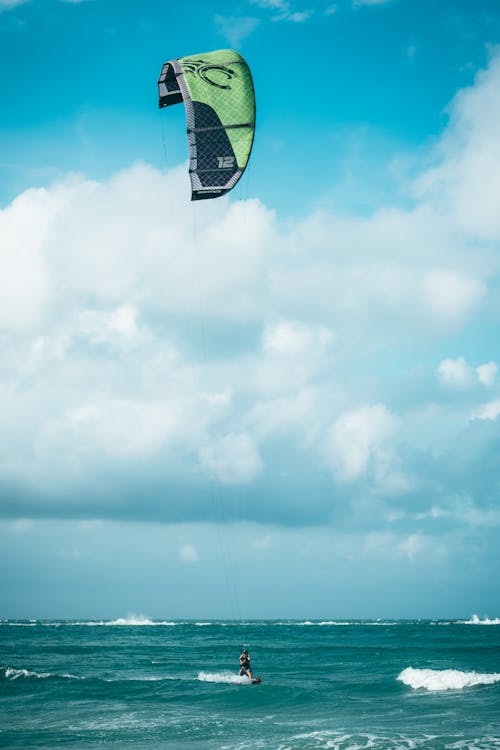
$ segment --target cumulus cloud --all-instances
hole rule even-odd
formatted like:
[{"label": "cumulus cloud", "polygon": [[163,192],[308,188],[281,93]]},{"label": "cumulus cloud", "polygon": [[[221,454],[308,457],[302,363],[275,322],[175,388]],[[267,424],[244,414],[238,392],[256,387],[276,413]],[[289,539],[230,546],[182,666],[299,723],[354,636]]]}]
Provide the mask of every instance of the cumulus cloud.
[{"label": "cumulus cloud", "polygon": [[474,367],[468,364],[464,357],[459,357],[455,359],[446,358],[439,364],[437,372],[440,380],[445,384],[453,387],[466,388],[478,383],[490,388],[495,382],[498,369],[496,363],[492,362],[487,363]]},{"label": "cumulus cloud", "polygon": [[204,446],[200,449],[200,461],[203,468],[212,476],[223,484],[236,484],[247,483],[261,473],[263,466],[257,447],[250,435],[242,433],[238,434],[232,433],[224,436],[215,443]]},{"label": "cumulus cloud", "polygon": [[[0,438],[0,500],[4,515],[66,514],[121,517],[207,518],[209,483],[219,484],[226,513],[243,492],[245,516],[257,520],[289,521],[291,517],[317,521],[359,513],[361,498],[377,496],[380,519],[390,514],[379,497],[415,502],[413,519],[431,505],[440,508],[448,487],[464,482],[460,472],[495,449],[490,430],[498,415],[497,366],[488,351],[483,363],[470,365],[465,356],[443,359],[436,371],[411,353],[440,345],[446,350],[450,338],[495,308],[490,303],[499,274],[498,188],[482,155],[485,149],[495,163],[500,142],[496,129],[481,120],[498,95],[500,57],[495,57],[473,87],[457,96],[432,169],[424,169],[416,185],[415,204],[406,210],[386,207],[363,217],[320,211],[285,226],[257,199],[232,202],[226,198],[196,206],[196,221],[189,201],[185,165],[165,173],[140,163],[99,182],[75,174],[47,187],[25,191],[0,212],[0,336],[0,404],[3,428]],[[485,191],[485,201],[463,208],[464,196]],[[476,474],[478,510],[488,491]],[[284,13],[286,3],[273,1],[269,7]]]},{"label": "cumulus cloud", "polygon": [[479,380],[483,385],[488,386],[492,386],[495,382],[498,371],[498,367],[496,363],[492,362],[489,362],[484,364],[477,367],[476,370]]},{"label": "cumulus cloud", "polygon": [[452,359],[446,359],[441,362],[438,368],[438,375],[443,382],[450,385],[462,387],[463,386],[467,386],[472,382],[474,371],[467,363],[463,357],[460,357],[454,360]]},{"label": "cumulus cloud", "polygon": [[475,85],[461,91],[454,100],[450,108],[450,125],[436,150],[437,164],[423,175],[417,183],[420,197],[434,201],[439,210],[448,217],[457,230],[485,241],[496,241],[500,233],[500,213],[498,209],[498,170],[500,166],[500,146],[494,123],[500,118],[500,101],[498,95],[498,80],[500,76],[500,57],[495,49],[489,67],[479,74]]},{"label": "cumulus cloud", "polygon": [[358,408],[340,415],[330,429],[327,437],[326,450],[327,460],[335,476],[341,481],[350,482],[358,479],[371,470],[373,474],[381,479],[386,477],[395,461],[390,442],[398,428],[398,420],[381,403]]},{"label": "cumulus cloud", "polygon": [[473,412],[471,418],[477,420],[484,420],[495,421],[500,415],[500,399],[496,399],[483,405]]}]

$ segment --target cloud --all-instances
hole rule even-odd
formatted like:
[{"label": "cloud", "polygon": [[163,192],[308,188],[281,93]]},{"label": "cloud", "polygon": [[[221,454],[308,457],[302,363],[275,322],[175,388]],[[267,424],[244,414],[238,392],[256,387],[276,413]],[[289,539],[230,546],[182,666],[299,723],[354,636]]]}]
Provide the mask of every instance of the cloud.
[{"label": "cloud", "polygon": [[498,367],[496,363],[492,362],[487,363],[477,367],[476,370],[479,380],[483,385],[488,386],[492,386],[495,382],[498,371]]},{"label": "cloud", "polygon": [[397,2],[399,0],[352,0],[352,4],[354,8],[366,6],[376,6],[385,5],[393,2]]},{"label": "cloud", "polygon": [[181,562],[189,564],[199,562],[199,555],[197,550],[195,546],[191,544],[185,544],[180,547],[179,552],[179,558]]},{"label": "cloud", "polygon": [[224,436],[215,443],[204,446],[200,449],[200,463],[209,475],[222,483],[231,485],[249,482],[261,473],[263,466],[257,447],[249,434],[241,434],[231,433]]},{"label": "cloud", "polygon": [[447,384],[461,387],[462,386],[468,386],[472,381],[474,373],[473,369],[469,366],[463,357],[460,357],[454,360],[450,359],[446,359],[441,362],[438,368],[438,374],[441,380]]},{"label": "cloud", "polygon": [[[190,521],[211,518],[210,494],[216,488],[223,518],[243,517],[257,522],[292,523],[384,524],[393,517],[408,539],[413,524],[440,521],[416,517],[432,507],[447,508],[446,500],[466,484],[479,513],[489,513],[496,471],[497,366],[490,351],[476,367],[462,357],[426,362],[421,352],[448,351],[464,329],[496,325],[494,298],[500,272],[498,253],[500,230],[492,205],[498,198],[497,181],[483,180],[485,148],[495,162],[500,142],[497,130],[480,122],[500,83],[500,66],[495,56],[472,88],[460,93],[450,108],[450,120],[429,170],[427,162],[415,184],[414,204],[406,209],[382,206],[370,216],[342,215],[324,210],[283,225],[273,211],[256,199],[232,202],[226,198],[197,205],[196,222],[188,198],[186,164],[165,173],[144,164],[134,165],[100,182],[74,174],[44,188],[26,190],[0,212],[0,333],[3,347],[0,362],[0,512],[7,517],[141,518]],[[462,195],[485,192],[485,207],[476,202],[462,214]],[[478,469],[488,460],[490,487]]]},{"label": "cloud", "polygon": [[[31,0],[0,0],[0,12],[8,10],[18,6],[33,1]],[[87,2],[90,0],[60,0],[60,2],[74,4],[78,4],[83,2]]]},{"label": "cloud", "polygon": [[487,242],[498,240],[500,232],[500,215],[498,211],[498,170],[500,166],[500,147],[494,124],[500,115],[500,102],[497,92],[498,80],[500,76],[500,57],[497,50],[493,50],[490,64],[487,69],[479,73],[474,85],[461,91],[455,98],[450,108],[451,123],[435,151],[436,166],[424,173],[417,183],[418,195],[428,201],[435,201],[439,211],[449,219],[457,231]]},{"label": "cloud", "polygon": [[26,2],[30,2],[30,0],[0,0],[0,13],[3,11],[11,9],[22,4],[25,4]]},{"label": "cloud", "polygon": [[495,382],[498,369],[497,365],[493,362],[486,363],[474,368],[467,363],[464,357],[459,357],[455,359],[446,358],[440,363],[437,371],[439,379],[445,384],[454,387],[467,388],[478,383],[490,388]]},{"label": "cloud", "polygon": [[425,550],[426,545],[424,540],[421,535],[417,534],[413,534],[399,544],[399,549],[406,554],[409,560],[413,560],[420,554]]},{"label": "cloud", "polygon": [[398,420],[382,405],[376,404],[358,408],[341,414],[329,430],[326,445],[326,457],[335,477],[341,481],[350,482],[358,479],[370,471],[381,480],[386,480],[396,462],[391,445],[391,441],[398,428]]},{"label": "cloud", "polygon": [[261,21],[257,18],[248,16],[244,17],[227,17],[216,14],[215,19],[216,26],[219,28],[221,34],[228,40],[231,46],[238,49],[241,45],[242,41],[253,33],[258,27]]},{"label": "cloud", "polygon": [[472,414],[471,419],[480,420],[486,420],[495,421],[500,415],[500,399],[496,399],[483,405],[479,408]]},{"label": "cloud", "polygon": [[273,11],[276,13],[272,18],[273,21],[288,21],[294,23],[302,23],[308,20],[314,13],[313,9],[298,10],[294,10],[291,3],[286,0],[251,0],[252,4],[261,8]]}]

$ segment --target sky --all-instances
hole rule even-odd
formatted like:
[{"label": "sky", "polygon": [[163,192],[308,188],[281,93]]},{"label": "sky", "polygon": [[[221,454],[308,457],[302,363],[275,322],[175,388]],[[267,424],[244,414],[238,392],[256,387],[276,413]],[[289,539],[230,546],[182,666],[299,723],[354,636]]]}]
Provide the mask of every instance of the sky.
[{"label": "sky", "polygon": [[[0,0],[0,618],[259,618],[496,617],[500,615],[500,180],[500,8],[495,0],[265,0],[160,2],[153,0]],[[240,184],[226,198],[190,203],[184,108],[158,111],[156,82],[164,60],[226,47],[238,49],[252,69],[257,101],[257,130],[250,164]]]}]

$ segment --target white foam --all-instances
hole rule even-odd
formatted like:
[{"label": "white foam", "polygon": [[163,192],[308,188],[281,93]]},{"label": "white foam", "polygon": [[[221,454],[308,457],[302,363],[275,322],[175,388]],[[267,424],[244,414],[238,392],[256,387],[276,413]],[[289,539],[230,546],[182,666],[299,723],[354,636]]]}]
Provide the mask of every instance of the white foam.
[{"label": "white foam", "polygon": [[489,619],[487,617],[482,620],[479,618],[477,614],[473,614],[470,620],[464,621],[460,621],[461,624],[476,625],[500,625],[500,618]]},{"label": "white foam", "polygon": [[25,669],[18,669],[11,667],[5,667],[4,675],[6,679],[12,680],[23,679],[45,679],[49,678],[68,679],[74,679],[79,680],[84,678],[69,674],[39,673]]},{"label": "white foam", "polygon": [[355,624],[357,623],[346,621],[304,621],[302,622],[292,623],[299,627],[308,626],[313,626],[317,627],[324,626],[347,626]]},{"label": "white foam", "polygon": [[[430,747],[444,747],[448,750],[480,750],[500,748],[500,741],[497,737],[466,738],[450,735],[446,736],[430,735],[430,734],[415,736],[396,734],[382,736],[369,733],[363,734],[345,734],[331,730],[318,730],[291,736],[279,747],[288,750],[301,750],[305,747],[312,748],[322,748],[330,750],[386,750],[390,748],[397,750],[426,750]],[[231,745],[232,750],[250,750],[250,744],[244,742],[235,746]],[[229,750],[229,745],[223,745],[224,750]],[[252,743],[251,747],[256,747]]]},{"label": "white foam", "polygon": [[68,625],[87,626],[168,626],[175,626],[179,623],[172,621],[154,621],[141,615],[131,615],[126,618],[118,618],[114,620],[88,621],[79,621],[69,622]]},{"label": "white foam", "polygon": [[235,684],[250,685],[251,681],[248,677],[236,675],[230,672],[210,673],[200,672],[198,675],[198,680],[206,682],[216,683]]},{"label": "white foam", "polygon": [[348,626],[392,626],[400,624],[395,621],[370,621],[366,620],[352,621],[343,620],[339,621],[335,621],[331,620],[327,621],[311,621],[307,621],[292,623],[282,623],[285,624],[293,624],[300,627],[307,626],[314,626],[318,627],[327,626],[341,627]]},{"label": "white foam", "polygon": [[500,682],[500,673],[487,673],[465,672],[451,669],[445,670],[423,669],[417,669],[409,667],[401,672],[396,679],[415,689],[423,688],[430,692],[449,690],[459,690],[479,685],[486,685]]}]

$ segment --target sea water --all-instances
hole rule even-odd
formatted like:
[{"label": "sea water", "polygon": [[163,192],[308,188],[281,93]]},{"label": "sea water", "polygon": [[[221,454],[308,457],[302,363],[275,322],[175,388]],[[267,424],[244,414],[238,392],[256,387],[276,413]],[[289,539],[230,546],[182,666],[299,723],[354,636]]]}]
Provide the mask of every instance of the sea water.
[{"label": "sea water", "polygon": [[[219,750],[320,750],[377,750],[425,748],[432,750],[500,750],[500,620],[434,621],[153,621],[135,616],[111,621],[0,621],[0,748],[157,748]],[[254,674],[263,678],[259,686],[237,676],[239,650],[245,644],[250,650]]]}]

